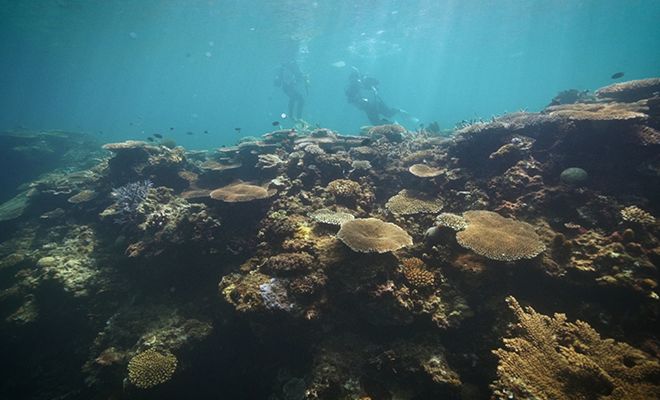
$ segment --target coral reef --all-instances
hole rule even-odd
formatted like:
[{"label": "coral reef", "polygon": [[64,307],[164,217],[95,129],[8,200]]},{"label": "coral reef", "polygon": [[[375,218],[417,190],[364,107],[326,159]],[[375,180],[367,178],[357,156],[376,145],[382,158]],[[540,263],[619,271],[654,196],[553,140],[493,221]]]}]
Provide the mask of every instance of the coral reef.
[{"label": "coral reef", "polygon": [[[48,133],[0,135],[1,154],[23,166],[42,155],[47,162],[17,175],[0,206],[0,351],[7,368],[0,381],[1,398],[238,398],[309,399],[658,398],[658,271],[660,251],[658,236],[660,113],[656,79],[616,84],[595,92],[565,91],[539,112],[521,112],[463,122],[453,131],[437,136],[437,126],[410,131],[398,125],[365,127],[358,136],[303,124],[241,139],[234,145],[206,151],[188,150],[173,143],[130,141],[99,146],[83,135]],[[509,299],[518,323],[506,331],[510,313],[502,300],[510,295],[540,311],[557,310],[567,315],[544,316]]]}]

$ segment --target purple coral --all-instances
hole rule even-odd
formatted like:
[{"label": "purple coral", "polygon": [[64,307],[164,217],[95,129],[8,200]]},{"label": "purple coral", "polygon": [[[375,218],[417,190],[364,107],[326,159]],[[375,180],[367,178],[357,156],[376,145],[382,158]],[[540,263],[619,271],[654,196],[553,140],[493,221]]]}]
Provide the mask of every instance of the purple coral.
[{"label": "purple coral", "polygon": [[266,307],[271,310],[279,310],[290,311],[294,308],[294,304],[290,300],[284,284],[281,279],[271,278],[269,282],[260,285],[259,290],[263,301]]},{"label": "purple coral", "polygon": [[143,201],[147,198],[150,188],[154,186],[152,181],[148,180],[129,183],[118,188],[113,189],[111,195],[115,199],[116,213],[115,223],[123,224],[129,222],[137,220],[138,208]]}]

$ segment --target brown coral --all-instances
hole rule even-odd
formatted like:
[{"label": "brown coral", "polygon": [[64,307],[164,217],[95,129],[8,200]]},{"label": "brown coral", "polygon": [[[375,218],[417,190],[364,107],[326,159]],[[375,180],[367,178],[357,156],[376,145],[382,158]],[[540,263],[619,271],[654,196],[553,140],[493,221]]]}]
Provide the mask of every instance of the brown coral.
[{"label": "brown coral", "polygon": [[545,250],[545,246],[532,225],[501,216],[495,212],[481,211],[468,211],[463,215],[467,223],[465,230],[458,232],[456,238],[460,245],[473,251],[478,254],[494,260],[503,261],[513,261],[526,258],[533,258]]},{"label": "brown coral", "polygon": [[384,253],[397,250],[403,247],[412,245],[412,237],[401,228],[394,224],[385,222],[375,218],[367,218],[363,219],[356,219],[343,224],[337,235],[340,240],[354,251],[368,253]]},{"label": "brown coral", "polygon": [[288,275],[303,272],[311,269],[314,262],[314,257],[308,253],[301,252],[299,253],[282,253],[269,257],[261,266],[261,268],[264,272],[271,273],[275,275]]},{"label": "brown coral", "polygon": [[355,201],[360,195],[361,188],[359,183],[351,180],[343,179],[338,179],[332,181],[327,185],[326,190],[331,194],[339,201]]},{"label": "brown coral", "polygon": [[438,226],[443,227],[449,228],[455,231],[461,231],[467,227],[467,221],[461,216],[456,214],[448,213],[442,213],[436,217],[436,222]]},{"label": "brown coral", "polygon": [[619,101],[636,101],[640,99],[652,97],[654,92],[660,91],[660,78],[649,78],[647,79],[635,80],[613,84],[599,89],[595,93],[597,97],[612,99]]},{"label": "brown coral", "polygon": [[646,120],[648,116],[645,112],[649,108],[644,105],[636,103],[581,103],[553,106],[546,108],[545,112],[551,117],[557,117],[566,118],[570,120],[599,121],[618,121],[622,120],[641,121]]},{"label": "brown coral", "polygon": [[404,189],[394,196],[389,199],[385,206],[391,212],[396,215],[408,215],[422,213],[434,213],[440,211],[445,204],[442,200],[416,191]]},{"label": "brown coral", "polygon": [[214,190],[210,193],[210,197],[213,199],[231,203],[238,202],[247,202],[260,199],[264,199],[273,196],[276,192],[276,190],[270,189],[270,190],[264,187],[241,182],[237,182]]},{"label": "brown coral", "polygon": [[419,288],[432,287],[435,282],[435,278],[434,273],[428,270],[424,262],[420,259],[415,257],[406,258],[401,261],[402,265],[402,271],[404,276],[410,285]]},{"label": "brown coral", "polygon": [[71,196],[67,201],[70,203],[74,204],[78,204],[90,201],[96,198],[98,195],[95,191],[89,190],[83,190],[81,191],[75,195]]},{"label": "brown coral", "polygon": [[569,323],[564,314],[556,314],[552,317],[539,314],[530,307],[523,309],[514,297],[508,297],[507,302],[518,320],[514,327],[517,336],[504,339],[504,347],[493,352],[499,359],[497,371],[498,378],[492,385],[495,399],[521,398],[545,400],[556,399],[578,400],[589,399],[647,399],[660,397],[660,385],[657,378],[660,374],[660,363],[639,350],[611,339],[602,339],[598,333],[586,323],[581,321]]},{"label": "brown coral", "polygon": [[647,211],[643,210],[636,206],[629,206],[624,208],[620,212],[621,216],[623,220],[628,222],[632,222],[644,225],[651,225],[655,223],[655,217]]},{"label": "brown coral", "polygon": [[336,225],[338,226],[345,222],[355,219],[353,215],[347,212],[339,211],[334,211],[327,209],[320,209],[310,214],[310,217],[317,222],[329,225]]},{"label": "brown coral", "polygon": [[387,124],[385,125],[381,125],[375,126],[369,129],[368,135],[374,137],[383,137],[389,141],[394,142],[401,142],[403,139],[406,132],[406,129],[400,125],[394,124]]},{"label": "brown coral", "polygon": [[153,349],[149,349],[136,355],[129,361],[128,368],[128,375],[130,382],[139,388],[144,389],[150,388],[166,382],[170,380],[176,369],[178,363],[176,357],[167,350],[159,351]]},{"label": "brown coral", "polygon": [[409,167],[408,171],[415,176],[423,178],[427,178],[436,177],[444,173],[446,170],[431,167],[425,164],[415,164]]}]

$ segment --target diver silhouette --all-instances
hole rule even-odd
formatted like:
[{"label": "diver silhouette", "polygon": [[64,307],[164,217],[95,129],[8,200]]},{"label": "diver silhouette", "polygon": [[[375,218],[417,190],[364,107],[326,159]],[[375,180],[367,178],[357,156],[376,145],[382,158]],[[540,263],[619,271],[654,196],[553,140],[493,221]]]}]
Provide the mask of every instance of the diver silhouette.
[{"label": "diver silhouette", "polygon": [[306,77],[302,72],[298,64],[294,61],[289,61],[280,65],[279,69],[275,78],[275,86],[280,87],[285,94],[289,98],[288,107],[288,114],[293,120],[301,120],[305,101],[303,93],[308,94],[308,81]]},{"label": "diver silhouette", "polygon": [[349,82],[345,92],[348,102],[365,112],[371,124],[377,125],[391,122],[388,119],[403,111],[399,109],[388,107],[381,98],[378,92],[379,81],[375,78],[362,75],[357,68],[353,67],[353,71],[349,77]]}]

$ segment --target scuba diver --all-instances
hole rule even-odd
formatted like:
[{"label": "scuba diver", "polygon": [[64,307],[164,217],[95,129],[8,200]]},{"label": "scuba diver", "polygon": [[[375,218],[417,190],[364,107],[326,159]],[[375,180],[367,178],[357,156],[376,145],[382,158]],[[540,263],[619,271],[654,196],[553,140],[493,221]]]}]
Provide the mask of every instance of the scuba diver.
[{"label": "scuba diver", "polygon": [[379,81],[375,78],[362,75],[357,68],[353,67],[353,71],[349,77],[349,82],[345,92],[348,102],[365,112],[371,124],[376,125],[391,123],[388,119],[400,113],[407,115],[405,111],[395,108],[391,108],[386,105],[379,95],[378,88]]},{"label": "scuba diver", "polygon": [[275,86],[280,87],[289,99],[288,106],[288,115],[294,120],[298,120],[302,119],[302,113],[304,105],[304,99],[303,92],[308,95],[308,79],[302,72],[298,64],[294,61],[289,61],[280,65],[278,72],[275,78]]}]

